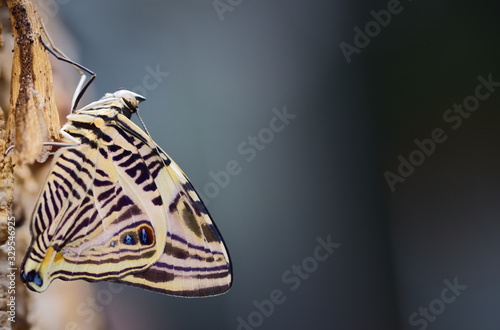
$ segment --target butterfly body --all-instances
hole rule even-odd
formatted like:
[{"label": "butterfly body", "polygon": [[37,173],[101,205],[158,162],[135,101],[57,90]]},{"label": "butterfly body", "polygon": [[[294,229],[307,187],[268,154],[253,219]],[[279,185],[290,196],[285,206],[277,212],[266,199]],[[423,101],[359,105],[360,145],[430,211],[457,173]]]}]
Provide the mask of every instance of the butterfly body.
[{"label": "butterfly body", "polygon": [[65,280],[83,279],[89,281],[111,280],[168,294],[183,296],[205,296],[223,293],[230,288],[232,279],[229,257],[223,241],[208,212],[184,173],[156,144],[153,140],[129,119],[144,98],[132,92],[122,90],[106,96],[71,114],[60,132],[75,145],[62,148],[56,152],[52,165],[33,212],[31,225],[32,241],[21,268],[23,281],[34,291],[43,292],[56,277]]}]

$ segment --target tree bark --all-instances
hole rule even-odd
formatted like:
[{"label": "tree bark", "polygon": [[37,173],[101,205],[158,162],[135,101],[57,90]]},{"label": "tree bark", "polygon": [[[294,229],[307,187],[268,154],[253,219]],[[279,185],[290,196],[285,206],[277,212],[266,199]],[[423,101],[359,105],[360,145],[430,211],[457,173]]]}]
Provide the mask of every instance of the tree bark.
[{"label": "tree bark", "polygon": [[[39,164],[31,165],[39,156],[44,154],[43,142],[59,139],[60,123],[54,93],[58,96],[58,105],[69,110],[71,98],[65,89],[68,84],[56,82],[57,88],[54,92],[53,76],[47,52],[39,40],[39,35],[45,35],[33,3],[29,0],[6,0],[7,8],[3,8],[0,0],[0,73],[0,330],[9,329],[104,329],[103,313],[89,315],[80,311],[90,309],[90,304],[95,303],[95,293],[91,284],[83,281],[64,282],[58,281],[52,284],[46,292],[40,294],[32,292],[19,280],[19,268],[30,241],[29,219],[48,168],[48,164]],[[50,17],[50,24],[55,26],[56,18]],[[15,261],[11,258],[13,246],[15,247]],[[13,150],[6,154],[9,145],[15,146]],[[10,225],[15,220],[15,232]],[[8,8],[9,15],[1,15]],[[56,30],[65,30],[61,25]],[[71,66],[64,65],[72,70]]]}]

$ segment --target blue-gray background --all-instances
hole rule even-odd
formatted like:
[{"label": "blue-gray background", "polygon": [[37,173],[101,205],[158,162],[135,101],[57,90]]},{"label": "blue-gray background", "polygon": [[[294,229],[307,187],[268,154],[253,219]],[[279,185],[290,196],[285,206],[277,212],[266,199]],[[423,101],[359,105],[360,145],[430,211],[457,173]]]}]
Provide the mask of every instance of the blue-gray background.
[{"label": "blue-gray background", "polygon": [[[96,96],[123,87],[138,91],[157,81],[158,85],[146,90],[147,101],[141,105],[141,114],[154,139],[173,157],[200,191],[215,181],[209,172],[221,172],[232,159],[238,162],[242,171],[208,200],[208,206],[230,250],[234,266],[234,285],[230,292],[220,297],[201,299],[179,299],[128,287],[104,307],[111,329],[237,329],[239,316],[248,322],[249,315],[260,329],[499,329],[500,277],[499,128],[500,91],[494,92],[455,130],[442,119],[445,111],[474,93],[480,75],[500,82],[498,9],[485,1],[401,1],[399,13],[371,39],[370,43],[347,61],[339,45],[344,42],[354,45],[355,27],[363,28],[374,19],[370,11],[385,10],[393,1],[220,0],[231,9],[219,16],[212,1],[63,1],[47,2],[46,9],[65,22],[80,51],[79,61],[99,74],[93,88]],[[413,140],[429,138],[434,128],[442,128],[449,137],[402,183],[397,183],[392,193],[383,175],[387,170],[397,174],[400,154],[405,158],[417,148]],[[282,274],[312,257],[319,238],[328,239],[342,245],[294,290],[282,280]],[[237,146],[269,127],[274,107],[282,112],[284,107],[295,116],[250,162]],[[272,290],[281,290],[287,299],[268,316],[257,317],[254,302],[269,299]],[[454,281],[466,286],[452,303],[440,303],[445,280]],[[432,323],[419,315],[417,326],[408,322],[411,314],[431,305],[435,312]],[[170,73],[158,81],[148,78],[148,67]]]}]

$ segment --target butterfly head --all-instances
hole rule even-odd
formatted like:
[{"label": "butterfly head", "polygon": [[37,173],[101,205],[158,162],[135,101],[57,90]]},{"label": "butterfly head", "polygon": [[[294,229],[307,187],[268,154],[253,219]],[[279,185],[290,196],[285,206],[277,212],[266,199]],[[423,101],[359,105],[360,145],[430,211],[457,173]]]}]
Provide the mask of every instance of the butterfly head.
[{"label": "butterfly head", "polygon": [[126,116],[126,117],[130,119],[131,115],[136,112],[137,112],[139,103],[145,101],[145,97],[144,97],[139,94],[123,89],[121,89],[113,93],[106,94],[105,98],[110,97],[115,99],[122,103],[122,114]]}]

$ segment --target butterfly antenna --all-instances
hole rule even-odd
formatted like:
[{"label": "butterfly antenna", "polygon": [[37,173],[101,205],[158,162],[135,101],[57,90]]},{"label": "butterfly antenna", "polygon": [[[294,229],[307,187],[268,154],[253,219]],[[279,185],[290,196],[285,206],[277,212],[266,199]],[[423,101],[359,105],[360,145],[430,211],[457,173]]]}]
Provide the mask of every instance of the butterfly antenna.
[{"label": "butterfly antenna", "polygon": [[147,127],[146,127],[144,122],[139,114],[138,110],[136,113],[139,120],[145,131],[150,138],[152,138],[151,135],[148,130]]},{"label": "butterfly antenna", "polygon": [[[140,122],[146,133],[150,138],[153,142],[154,141],[144,122],[139,114],[139,113],[140,112],[136,111],[137,116]],[[158,147],[155,142],[155,148],[157,151],[161,159],[160,153],[158,149]]]},{"label": "butterfly antenna", "polygon": [[[47,46],[43,40],[42,35],[39,36],[39,40],[46,50],[50,52],[55,58],[64,62],[71,64],[82,76],[75,91],[72,102],[71,112],[74,113],[79,102],[85,92],[90,85],[92,83],[96,76],[94,72],[80,64],[70,59],[61,51],[53,46],[53,42],[52,41],[46,32],[45,33],[50,44],[53,48]],[[84,84],[85,79],[86,81],[86,75],[82,72],[84,71],[91,75],[90,79]]]},{"label": "butterfly antenna", "polygon": [[156,151],[162,162],[165,167],[167,167],[161,155],[161,153],[158,146],[154,141],[144,122],[139,114],[139,113],[140,112],[136,111],[137,116],[146,133],[154,144],[155,148]]}]

